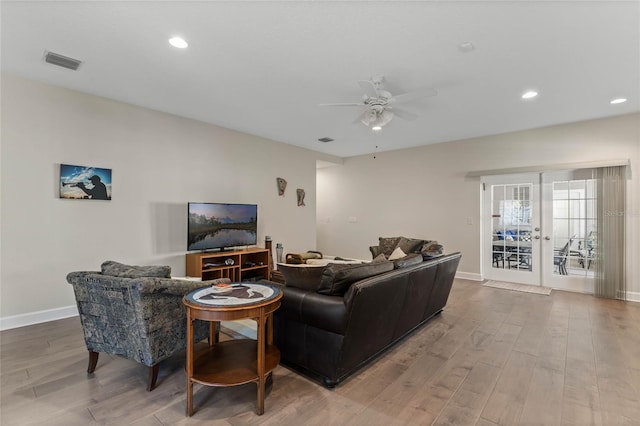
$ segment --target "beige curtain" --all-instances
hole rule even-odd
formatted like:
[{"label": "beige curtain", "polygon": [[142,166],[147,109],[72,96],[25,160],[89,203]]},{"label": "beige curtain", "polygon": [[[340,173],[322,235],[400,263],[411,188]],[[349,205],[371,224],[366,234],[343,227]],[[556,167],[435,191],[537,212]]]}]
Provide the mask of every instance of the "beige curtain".
[{"label": "beige curtain", "polygon": [[626,300],[625,263],[625,230],[626,166],[596,168],[597,206],[597,232],[594,249],[595,260],[594,265],[595,273],[594,294],[599,297]]}]

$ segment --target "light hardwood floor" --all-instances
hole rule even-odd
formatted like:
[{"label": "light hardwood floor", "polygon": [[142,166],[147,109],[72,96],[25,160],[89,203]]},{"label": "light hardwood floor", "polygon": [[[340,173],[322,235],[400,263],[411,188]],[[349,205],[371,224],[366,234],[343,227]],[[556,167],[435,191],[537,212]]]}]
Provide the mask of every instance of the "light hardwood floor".
[{"label": "light hardwood floor", "polygon": [[332,392],[280,366],[275,370],[273,385],[268,389],[264,416],[255,415],[256,385],[250,384],[232,388],[195,387],[194,417],[185,418],[185,384],[183,353],[161,364],[158,388],[149,393],[145,389],[147,369],[136,363],[102,354],[94,375],[86,376],[87,358],[78,317],[1,332],[1,379],[0,424],[5,425],[195,425],[199,424],[242,425],[482,425],[595,425],[640,424],[640,304],[598,299],[590,296],[556,291],[547,296],[484,287],[479,283],[457,279],[445,311]]}]

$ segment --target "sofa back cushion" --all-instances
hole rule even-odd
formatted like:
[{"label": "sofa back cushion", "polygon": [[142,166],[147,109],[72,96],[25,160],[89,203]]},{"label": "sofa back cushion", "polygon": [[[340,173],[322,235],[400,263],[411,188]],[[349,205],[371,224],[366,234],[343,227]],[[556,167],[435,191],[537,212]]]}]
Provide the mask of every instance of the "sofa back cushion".
[{"label": "sofa back cushion", "polygon": [[320,265],[322,266],[278,264],[278,270],[282,273],[287,287],[293,287],[309,291],[318,291],[323,272],[326,266]]},{"label": "sofa back cushion", "polygon": [[370,263],[354,265],[349,265],[331,264],[327,266],[322,273],[322,277],[317,292],[321,294],[336,296],[343,296],[352,284],[363,279],[390,271],[394,269],[394,264],[390,261],[379,261]]}]

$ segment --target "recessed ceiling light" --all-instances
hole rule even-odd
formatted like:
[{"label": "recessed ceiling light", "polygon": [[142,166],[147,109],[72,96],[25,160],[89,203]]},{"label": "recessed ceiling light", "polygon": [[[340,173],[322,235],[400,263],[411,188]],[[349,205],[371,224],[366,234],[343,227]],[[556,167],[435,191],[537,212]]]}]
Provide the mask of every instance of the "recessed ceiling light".
[{"label": "recessed ceiling light", "polygon": [[616,98],[612,100],[611,99],[610,104],[618,104],[626,102],[628,100],[625,98]]},{"label": "recessed ceiling light", "polygon": [[534,98],[538,96],[538,92],[534,91],[528,91],[524,93],[521,95],[522,99],[530,99]]},{"label": "recessed ceiling light", "polygon": [[169,39],[169,43],[173,46],[177,48],[183,49],[189,46],[188,45],[188,44],[183,38],[179,37],[173,37]]}]

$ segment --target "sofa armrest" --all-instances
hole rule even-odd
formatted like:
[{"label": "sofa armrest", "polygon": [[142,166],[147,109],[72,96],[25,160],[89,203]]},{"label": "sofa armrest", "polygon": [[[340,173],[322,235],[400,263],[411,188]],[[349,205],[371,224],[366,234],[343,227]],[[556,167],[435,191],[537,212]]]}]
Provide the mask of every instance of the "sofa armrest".
[{"label": "sofa armrest", "polygon": [[280,309],[275,314],[288,319],[324,330],[339,334],[344,334],[346,326],[346,320],[347,310],[342,296],[332,296],[319,294],[315,292],[292,287],[283,287],[283,296]]},{"label": "sofa armrest", "polygon": [[162,294],[182,296],[194,290],[220,283],[231,283],[230,279],[225,278],[203,281],[196,281],[175,279],[159,278],[140,278],[135,280],[140,294]]}]

